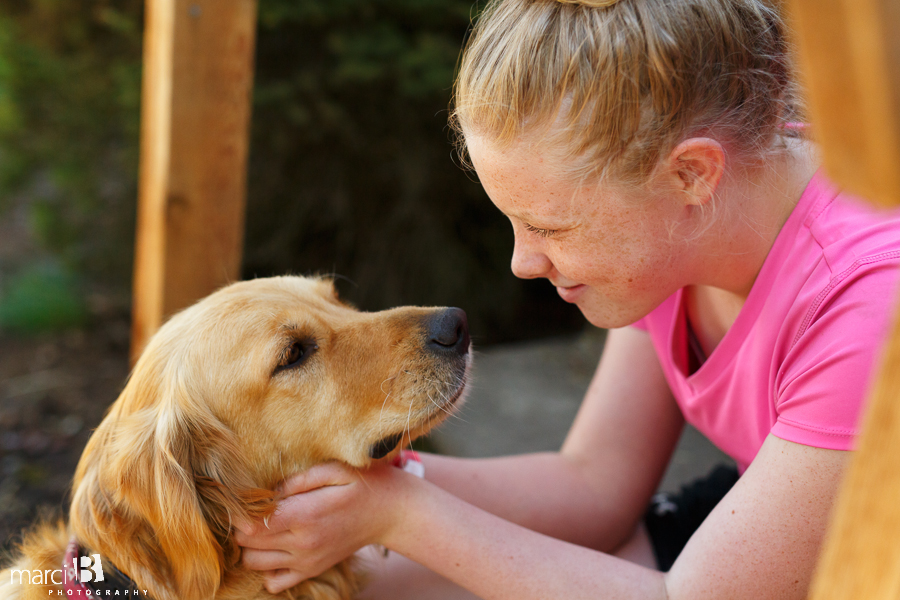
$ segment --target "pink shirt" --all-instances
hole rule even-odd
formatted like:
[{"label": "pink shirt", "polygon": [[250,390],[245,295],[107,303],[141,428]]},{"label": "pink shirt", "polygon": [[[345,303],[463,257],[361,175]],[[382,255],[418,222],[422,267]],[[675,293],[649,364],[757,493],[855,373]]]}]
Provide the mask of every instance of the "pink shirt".
[{"label": "pink shirt", "polygon": [[737,462],[741,474],[752,461],[769,433],[785,440],[825,449],[853,450],[859,420],[880,345],[888,333],[900,270],[900,214],[879,212],[859,200],[837,191],[822,174],[815,174],[777,238],[735,323],[708,359],[691,375],[687,375],[689,344],[681,290],[635,324],[649,332],[669,384],[686,419]]}]

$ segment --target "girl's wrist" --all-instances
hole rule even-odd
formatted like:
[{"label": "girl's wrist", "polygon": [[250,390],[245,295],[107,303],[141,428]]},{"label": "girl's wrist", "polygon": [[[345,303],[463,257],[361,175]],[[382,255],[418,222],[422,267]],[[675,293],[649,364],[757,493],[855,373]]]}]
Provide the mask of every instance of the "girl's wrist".
[{"label": "girl's wrist", "polygon": [[428,510],[428,505],[434,500],[433,496],[437,488],[423,479],[405,472],[398,472],[392,476],[398,487],[390,496],[390,506],[387,511],[390,515],[387,526],[382,533],[379,543],[388,548],[404,554],[402,549],[407,548],[418,530],[417,523],[421,523],[423,513]]}]

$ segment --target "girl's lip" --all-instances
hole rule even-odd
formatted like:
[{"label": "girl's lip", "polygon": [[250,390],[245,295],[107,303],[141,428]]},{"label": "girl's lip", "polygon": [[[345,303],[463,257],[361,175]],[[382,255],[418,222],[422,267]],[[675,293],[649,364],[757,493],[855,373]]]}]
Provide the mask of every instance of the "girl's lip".
[{"label": "girl's lip", "polygon": [[558,293],[564,301],[571,303],[575,303],[587,287],[583,284],[579,284],[571,287],[565,287],[557,286],[556,288]]}]

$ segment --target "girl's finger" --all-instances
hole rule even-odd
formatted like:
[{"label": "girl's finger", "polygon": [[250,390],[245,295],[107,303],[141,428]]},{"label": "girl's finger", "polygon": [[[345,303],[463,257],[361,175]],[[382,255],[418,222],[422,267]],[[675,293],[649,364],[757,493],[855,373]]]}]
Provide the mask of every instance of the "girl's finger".
[{"label": "girl's finger", "polygon": [[235,516],[232,521],[235,530],[235,534],[243,534],[248,536],[253,534],[256,528],[255,522],[243,517]]},{"label": "girl's finger", "polygon": [[298,584],[307,578],[298,572],[282,569],[277,571],[266,573],[265,580],[265,588],[271,594],[277,594]]},{"label": "girl's finger", "polygon": [[249,569],[261,571],[271,571],[289,568],[296,559],[290,553],[280,550],[260,550],[249,548],[245,548],[242,554],[242,563]]},{"label": "girl's finger", "polygon": [[316,466],[304,472],[294,475],[283,482],[279,487],[280,496],[284,497],[328,486],[350,484],[354,477],[347,467],[333,462]]},{"label": "girl's finger", "polygon": [[296,536],[295,532],[287,530],[274,533],[260,533],[253,535],[248,535],[237,530],[234,535],[235,541],[246,550],[271,550],[289,547]]}]

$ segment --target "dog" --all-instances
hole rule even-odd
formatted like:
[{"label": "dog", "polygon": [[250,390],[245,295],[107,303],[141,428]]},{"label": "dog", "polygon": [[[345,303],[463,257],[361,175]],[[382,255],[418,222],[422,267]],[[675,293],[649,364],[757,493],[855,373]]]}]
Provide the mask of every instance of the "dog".
[{"label": "dog", "polygon": [[404,307],[373,313],[361,312],[340,300],[330,279],[287,276],[234,283],[170,318],[147,344],[124,389],[86,445],[75,474],[68,523],[45,523],[26,533],[11,566],[0,573],[0,600],[26,600],[58,597],[139,598],[170,600],[305,598],[312,600],[347,600],[359,590],[361,575],[350,559],[274,597],[264,590],[262,575],[242,567],[239,547],[233,540],[234,523],[269,517],[276,508],[276,486],[288,476],[327,461],[341,461],[356,468],[394,459],[404,446],[442,421],[463,400],[471,361],[470,340],[465,313],[461,309]]}]

